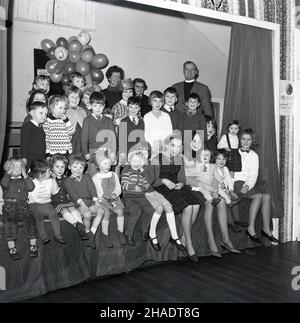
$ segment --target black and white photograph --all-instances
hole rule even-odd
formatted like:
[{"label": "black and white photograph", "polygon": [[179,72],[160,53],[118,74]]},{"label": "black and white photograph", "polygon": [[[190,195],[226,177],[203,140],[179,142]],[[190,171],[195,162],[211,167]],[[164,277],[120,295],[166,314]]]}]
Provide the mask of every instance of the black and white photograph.
[{"label": "black and white photograph", "polygon": [[[300,0],[0,0],[0,303],[48,303],[95,304],[94,308],[87,310],[86,319],[200,319],[203,304],[212,303],[300,303]],[[75,319],[79,308],[72,310]],[[15,316],[10,307],[9,316]]]}]

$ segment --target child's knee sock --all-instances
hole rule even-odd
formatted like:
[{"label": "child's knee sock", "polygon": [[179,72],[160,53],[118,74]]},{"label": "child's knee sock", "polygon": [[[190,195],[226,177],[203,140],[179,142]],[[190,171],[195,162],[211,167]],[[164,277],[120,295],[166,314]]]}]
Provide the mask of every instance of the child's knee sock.
[{"label": "child's knee sock", "polygon": [[65,220],[72,225],[76,225],[75,224],[77,221],[74,217],[70,212],[65,212],[63,215],[64,220]]},{"label": "child's knee sock", "polygon": [[101,223],[102,227],[102,232],[104,235],[108,235],[108,230],[109,222],[110,221],[106,220],[103,219]]},{"label": "child's knee sock", "polygon": [[117,216],[117,225],[118,231],[123,232],[124,230],[124,217],[123,215],[121,216]]},{"label": "child's knee sock", "polygon": [[152,238],[156,237],[156,228],[158,223],[161,216],[162,215],[158,213],[154,213],[152,217],[150,225],[149,236]]},{"label": "child's knee sock", "polygon": [[171,234],[172,238],[174,239],[178,239],[178,235],[176,225],[175,217],[174,212],[169,212],[171,213],[166,213],[166,218]]}]

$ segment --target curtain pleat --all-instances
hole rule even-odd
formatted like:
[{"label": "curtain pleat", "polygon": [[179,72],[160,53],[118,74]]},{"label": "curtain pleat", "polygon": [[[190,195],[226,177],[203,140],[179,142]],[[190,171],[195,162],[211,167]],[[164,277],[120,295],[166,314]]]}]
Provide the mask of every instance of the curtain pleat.
[{"label": "curtain pleat", "polygon": [[257,149],[260,160],[260,169],[259,180],[264,183],[271,195],[272,201],[272,217],[283,217],[283,202],[280,190],[280,180],[277,160],[274,106],[273,69],[272,64],[272,35],[270,31],[254,27],[245,26],[237,24],[233,24],[232,28],[230,49],[228,65],[227,82],[225,96],[223,126],[223,130],[234,118],[240,121],[242,128],[251,128],[256,132],[259,145]]}]

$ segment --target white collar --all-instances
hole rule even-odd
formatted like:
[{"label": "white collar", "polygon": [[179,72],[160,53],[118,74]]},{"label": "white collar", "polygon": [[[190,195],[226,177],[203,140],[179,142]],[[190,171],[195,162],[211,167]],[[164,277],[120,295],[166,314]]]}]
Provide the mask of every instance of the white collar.
[{"label": "white collar", "polygon": [[16,177],[11,176],[11,179],[18,179],[22,178],[21,174],[20,176],[16,176]]},{"label": "white collar", "polygon": [[169,112],[174,111],[175,107],[174,109],[174,105],[173,107],[169,107],[166,103],[164,106],[164,109],[168,111]]},{"label": "white collar", "polygon": [[92,115],[97,121],[99,118],[102,119],[102,113],[100,116],[96,116],[93,112]]},{"label": "white collar", "polygon": [[34,120],[32,119],[30,120],[35,126],[40,127],[41,125]]},{"label": "white collar", "polygon": [[195,81],[195,79],[191,80],[186,80],[183,82],[188,83],[194,83]]},{"label": "white collar", "polygon": [[112,175],[112,171],[107,172],[109,173],[102,173],[98,172],[97,174],[99,178],[110,178]]}]

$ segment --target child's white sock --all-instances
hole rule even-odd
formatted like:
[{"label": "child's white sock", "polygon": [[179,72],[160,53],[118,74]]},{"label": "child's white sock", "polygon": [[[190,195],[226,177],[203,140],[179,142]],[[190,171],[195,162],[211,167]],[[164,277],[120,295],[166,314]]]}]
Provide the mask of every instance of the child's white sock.
[{"label": "child's white sock", "polygon": [[102,226],[102,230],[103,234],[108,235],[108,231],[109,221],[107,220],[102,220],[101,224]]},{"label": "child's white sock", "polygon": [[158,223],[161,216],[161,214],[155,213],[154,213],[151,220],[149,234],[151,238],[157,237],[156,236],[156,228]]},{"label": "child's white sock", "polygon": [[178,240],[178,237],[175,218],[174,212],[169,212],[171,213],[166,213],[166,218],[171,234],[172,238],[176,240],[177,238]]},{"label": "child's white sock", "polygon": [[89,230],[95,235],[96,234],[97,228],[93,227]]},{"label": "child's white sock", "polygon": [[76,221],[77,222],[75,218],[74,220],[74,216],[69,212],[67,212],[63,214],[63,218],[69,223],[72,225],[75,225]]},{"label": "child's white sock", "polygon": [[123,232],[124,230],[124,216],[117,216],[117,225],[118,231]]}]

